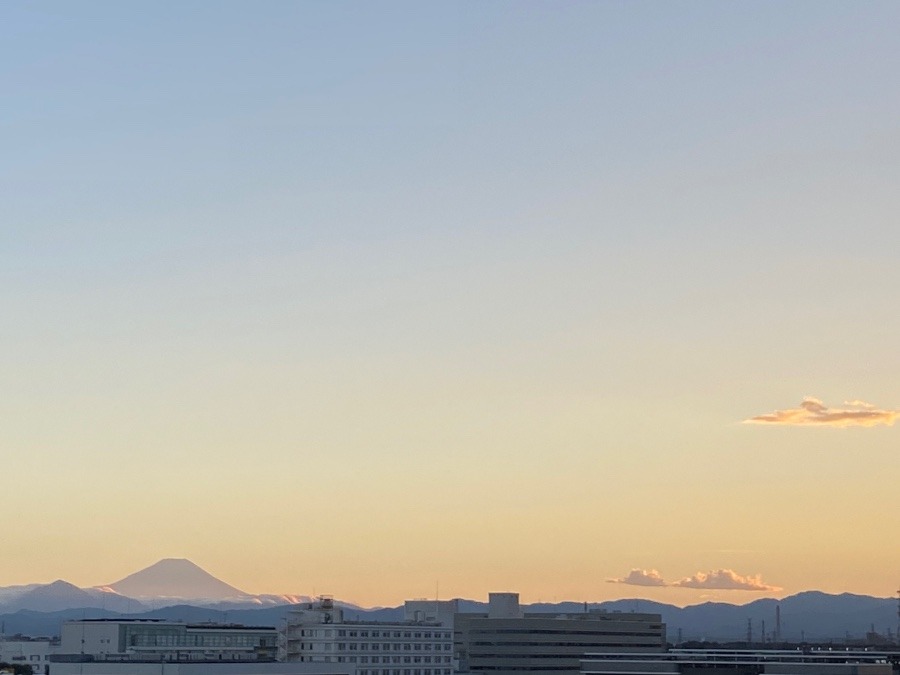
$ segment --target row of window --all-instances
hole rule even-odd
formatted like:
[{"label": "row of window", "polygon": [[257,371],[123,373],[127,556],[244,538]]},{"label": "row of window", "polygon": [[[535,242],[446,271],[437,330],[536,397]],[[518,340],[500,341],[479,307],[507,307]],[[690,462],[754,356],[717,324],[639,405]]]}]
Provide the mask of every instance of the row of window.
[{"label": "row of window", "polygon": [[[452,636],[450,631],[389,631],[349,629],[337,629],[337,637],[370,638],[394,638],[417,639],[450,639]],[[301,628],[298,633],[304,637],[334,637],[335,629],[309,628]]]},{"label": "row of window", "polygon": [[385,638],[399,638],[430,639],[434,638],[441,639],[449,639],[451,636],[450,632],[440,631],[421,631],[417,632],[413,631],[400,631],[354,630],[338,629],[338,637]]},{"label": "row of window", "polygon": [[517,634],[522,635],[551,634],[603,636],[621,637],[622,636],[653,637],[661,635],[661,626],[650,627],[644,630],[617,631],[613,630],[592,630],[562,626],[557,629],[532,629],[528,628],[502,629],[474,627],[468,631],[471,635],[484,634]]},{"label": "row of window", "polygon": [[451,675],[451,669],[394,669],[390,670],[386,669],[362,669],[358,671],[358,675]]},{"label": "row of window", "polygon": [[354,642],[348,643],[342,642],[338,643],[322,642],[300,642],[296,648],[302,651],[381,651],[390,652],[413,651],[425,651],[430,652],[451,651],[452,643],[435,644],[427,643],[423,644],[417,643],[374,643]]},{"label": "row of window", "polygon": [[[397,664],[401,663],[400,657],[372,657],[360,656],[362,657],[350,656],[348,657],[340,656],[336,658],[338,662],[361,663],[379,663],[379,658],[381,663],[385,664],[392,663]],[[439,657],[403,657],[403,663],[451,663],[451,656]]]},{"label": "row of window", "polygon": [[156,647],[160,646],[175,647],[245,647],[266,646],[267,641],[271,644],[275,643],[275,638],[262,638],[257,635],[197,635],[183,634],[179,635],[171,634],[140,634],[132,636],[130,644],[136,647]]},{"label": "row of window", "polygon": [[470,643],[470,647],[531,647],[537,649],[548,647],[581,648],[633,647],[657,647],[661,644],[658,639],[649,645],[644,642],[614,643],[605,641],[601,642],[586,642],[564,641],[557,642],[543,641],[532,641],[474,641]]},{"label": "row of window", "polygon": [[439,651],[443,650],[448,651],[453,647],[450,643],[438,644],[433,645],[429,643],[424,644],[416,643],[397,643],[382,643],[384,644],[374,643],[371,644],[362,642],[356,643],[337,643],[337,649],[340,651],[347,649],[351,651]]}]

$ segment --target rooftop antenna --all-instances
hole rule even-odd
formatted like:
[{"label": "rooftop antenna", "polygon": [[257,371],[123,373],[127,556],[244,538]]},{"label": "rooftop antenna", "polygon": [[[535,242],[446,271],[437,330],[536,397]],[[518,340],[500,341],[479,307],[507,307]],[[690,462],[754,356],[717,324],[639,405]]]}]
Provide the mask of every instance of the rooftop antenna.
[{"label": "rooftop antenna", "polygon": [[776,643],[781,643],[781,618],[780,605],[776,605],[776,609],[775,613],[776,619],[776,623],[774,639]]}]

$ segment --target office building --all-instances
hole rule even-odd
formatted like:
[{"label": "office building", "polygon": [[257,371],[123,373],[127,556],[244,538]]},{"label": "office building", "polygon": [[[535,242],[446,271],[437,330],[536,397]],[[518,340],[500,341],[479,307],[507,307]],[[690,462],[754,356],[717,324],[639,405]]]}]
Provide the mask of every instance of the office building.
[{"label": "office building", "polygon": [[59,643],[48,638],[39,638],[31,639],[19,636],[11,639],[4,638],[0,640],[0,662],[16,665],[30,665],[34,675],[45,675],[48,671],[48,665],[50,661],[50,657],[59,651]]},{"label": "office building", "polygon": [[130,661],[121,662],[101,661],[89,661],[85,662],[62,662],[52,663],[52,675],[356,675],[356,668],[349,664],[283,663],[252,661],[238,661],[207,663],[167,661],[162,662]]},{"label": "office building", "polygon": [[583,613],[524,613],[520,608],[517,593],[490,593],[488,613],[457,613],[454,620],[455,648],[460,670],[473,672],[526,673],[530,675],[557,675],[561,672],[578,673],[584,654],[601,651],[662,652],[665,648],[665,626],[658,614],[587,611]]},{"label": "office building", "polygon": [[213,661],[274,661],[277,656],[278,631],[275,627],[204,623],[194,624],[151,619],[129,620],[99,619],[65,621],[62,627],[59,654],[54,661],[86,656],[94,660]]},{"label": "office building", "polygon": [[348,621],[344,619],[343,610],[335,606],[330,598],[323,598],[316,602],[307,604],[289,614],[283,634],[282,659],[287,662],[351,664],[356,667],[358,675],[451,675],[454,666],[452,657],[453,641],[452,629],[434,621],[408,621],[394,622]]},{"label": "office building", "polygon": [[842,650],[723,650],[678,649],[658,654],[612,653],[587,654],[582,661],[581,675],[892,675],[891,654],[870,651]]}]

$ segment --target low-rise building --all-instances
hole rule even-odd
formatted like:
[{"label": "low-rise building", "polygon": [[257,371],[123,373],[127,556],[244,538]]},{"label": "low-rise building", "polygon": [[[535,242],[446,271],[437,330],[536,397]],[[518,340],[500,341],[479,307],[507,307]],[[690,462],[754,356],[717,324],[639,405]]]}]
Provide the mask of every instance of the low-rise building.
[{"label": "low-rise building", "polygon": [[490,593],[488,613],[457,613],[454,620],[455,648],[461,671],[515,673],[526,675],[558,675],[562,672],[578,673],[585,654],[600,651],[661,652],[665,650],[665,625],[658,614],[606,612],[593,610],[582,613],[525,613],[520,609],[518,593]]},{"label": "low-rise building", "polygon": [[872,651],[840,650],[736,650],[675,649],[659,654],[605,653],[587,654],[582,661],[581,675],[892,675],[891,655]]},{"label": "low-rise building", "polygon": [[256,661],[204,663],[127,661],[123,662],[99,661],[79,661],[77,662],[58,662],[52,664],[52,675],[356,675],[356,669],[350,664],[281,663]]},{"label": "low-rise building", "polygon": [[148,619],[132,620],[100,619],[66,621],[62,627],[58,661],[75,656],[91,656],[94,660],[213,661],[274,661],[277,656],[278,632],[275,627],[204,623],[196,624]]},{"label": "low-rise building", "polygon": [[344,619],[343,611],[328,598],[322,598],[317,602],[304,605],[290,613],[283,632],[282,659],[287,662],[351,664],[356,667],[358,675],[451,675],[453,668],[453,629],[436,621],[402,621],[396,622],[348,621]]},{"label": "low-rise building", "polygon": [[48,638],[27,638],[18,636],[10,639],[6,638],[0,639],[0,662],[16,665],[16,664],[29,665],[35,675],[45,675],[48,671],[48,665],[50,661],[50,657],[59,651],[59,642]]}]

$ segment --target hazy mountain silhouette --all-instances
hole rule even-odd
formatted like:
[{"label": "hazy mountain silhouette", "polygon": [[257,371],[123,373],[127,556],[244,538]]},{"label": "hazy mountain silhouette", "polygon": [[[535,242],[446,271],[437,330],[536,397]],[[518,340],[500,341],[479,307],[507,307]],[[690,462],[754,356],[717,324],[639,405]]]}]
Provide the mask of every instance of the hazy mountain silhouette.
[{"label": "hazy mountain silhouette", "polygon": [[42,612],[50,612],[69,609],[96,608],[114,611],[138,611],[146,609],[141,603],[112,593],[108,593],[95,589],[82,589],[63,580],[58,580],[49,584],[39,585],[29,588],[23,592],[0,601],[0,611],[10,612],[24,609]]},{"label": "hazy mountain silhouette", "polygon": [[[802,637],[809,641],[842,643],[847,636],[857,639],[863,638],[872,625],[883,634],[896,626],[896,599],[847,594],[833,595],[812,591],[780,599],[761,599],[742,605],[709,602],[682,608],[642,599],[621,600],[588,604],[588,609],[599,609],[612,612],[651,612],[661,614],[667,626],[669,640],[675,642],[680,628],[683,640],[745,641],[748,618],[753,628],[754,641],[759,642],[761,622],[766,621],[766,630],[770,637],[775,628],[775,606],[781,606],[781,634],[784,641],[798,642]],[[257,625],[280,626],[294,604],[251,609],[221,608],[180,604],[141,613],[118,614],[107,610],[74,608],[60,611],[37,612],[26,610],[0,615],[7,634],[18,632],[31,635],[58,635],[62,622],[68,619],[116,617],[152,618],[196,622],[230,622]],[[350,607],[344,612],[347,619],[394,621],[403,619],[403,607],[368,610]],[[580,601],[562,603],[526,605],[524,611],[549,613],[584,612],[585,606]],[[461,599],[460,608],[464,611],[486,611],[485,603]],[[80,597],[69,589],[64,589],[73,597]]]},{"label": "hazy mountain silhouette", "polygon": [[[190,621],[232,622],[279,626],[294,604],[310,601],[308,597],[296,595],[251,595],[216,578],[187,559],[165,559],[109,585],[83,589],[61,580],[49,584],[0,587],[0,620],[4,621],[7,634],[58,635],[60,623],[66,619],[114,617],[153,618]],[[832,595],[816,591],[808,591],[778,600],[763,598],[741,605],[707,602],[682,608],[649,600],[631,599],[586,604],[581,602],[539,603],[522,607],[526,612],[567,613],[596,609],[614,612],[658,612],[667,626],[669,641],[675,641],[680,632],[682,640],[742,641],[746,639],[749,620],[755,641],[759,641],[763,621],[770,639],[775,628],[776,607],[780,605],[781,637],[787,641],[799,641],[801,637],[811,641],[844,640],[846,636],[861,638],[873,627],[882,634],[896,627],[897,600],[850,594]],[[344,607],[346,619],[391,621],[402,620],[403,607],[365,609],[345,602],[337,602]],[[459,599],[460,610],[467,612],[486,611],[486,603]]]},{"label": "hazy mountain silhouette", "polygon": [[161,560],[120,580],[101,588],[108,588],[122,595],[139,599],[149,598],[158,599],[164,598],[201,599],[215,601],[252,597],[251,595],[218,579],[187,559],[170,559]]}]

